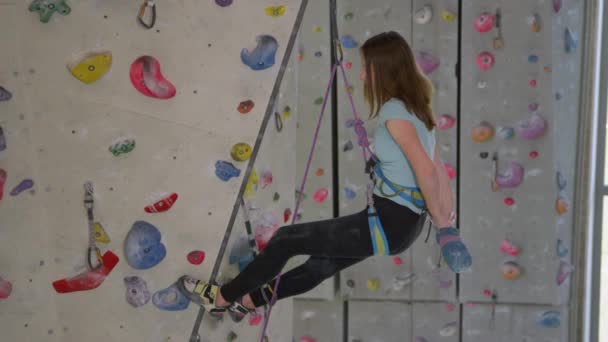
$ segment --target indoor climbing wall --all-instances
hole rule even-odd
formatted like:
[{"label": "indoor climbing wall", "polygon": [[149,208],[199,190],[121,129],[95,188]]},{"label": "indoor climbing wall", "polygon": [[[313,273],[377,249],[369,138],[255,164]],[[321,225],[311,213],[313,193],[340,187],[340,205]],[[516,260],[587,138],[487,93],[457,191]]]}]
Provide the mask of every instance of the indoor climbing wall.
[{"label": "indoor climbing wall", "polygon": [[[0,5],[0,36],[6,48],[0,52],[0,189],[4,189],[0,202],[0,280],[2,287],[0,318],[5,338],[12,340],[74,341],[79,340],[146,341],[189,340],[198,307],[179,294],[174,283],[183,273],[209,279],[240,190],[249,190],[252,221],[260,236],[278,224],[284,208],[293,206],[294,169],[284,168],[292,157],[289,135],[295,134],[295,123],[283,109],[296,101],[289,97],[275,101],[266,131],[276,142],[260,146],[260,159],[254,166],[258,181],[245,189],[246,173],[277,77],[278,78],[302,1],[282,1],[277,4],[264,1],[156,1],[156,8],[146,7],[141,25],[136,19],[141,2],[52,1],[3,1]],[[199,331],[203,342],[257,336],[259,330],[244,322],[231,328],[206,321]],[[291,333],[291,304],[287,302],[277,305],[269,328],[271,340],[286,340]],[[97,267],[98,259],[94,249],[89,257],[92,271],[87,271],[87,248],[99,246],[104,267]],[[276,132],[274,110],[283,121],[283,132]],[[157,15],[152,29],[146,29],[153,11]],[[237,221],[233,231],[243,233],[243,224]]]},{"label": "indoor climbing wall", "polygon": [[[436,134],[437,142],[442,159],[451,166],[456,164],[456,131],[455,124],[457,81],[454,71],[457,60],[457,47],[458,7],[455,1],[443,1],[431,4],[423,1],[404,2],[398,1],[367,2],[363,1],[338,1],[337,23],[342,43],[345,47],[345,63],[357,111],[364,120],[369,116],[369,106],[364,102],[362,82],[358,80],[361,64],[358,47],[368,38],[381,32],[393,30],[403,35],[414,51],[420,68],[433,83],[436,89],[433,106],[437,114],[440,128]],[[426,228],[412,248],[394,257],[373,257],[343,272],[341,279],[341,291],[347,298],[372,299],[436,300],[455,301],[455,276],[444,267],[437,267],[439,250],[433,239],[425,244]],[[339,82],[338,89],[340,149],[339,153],[340,197],[340,215],[355,213],[365,208],[367,177],[364,171],[364,161],[353,129],[350,124],[353,117],[348,95],[343,84]],[[368,134],[373,137],[377,120],[367,121]]]},{"label": "indoor climbing wall", "polygon": [[[554,0],[517,3],[502,1],[474,1],[465,3],[462,36],[462,68],[460,190],[460,223],[463,239],[467,242],[474,260],[472,272],[460,276],[460,300],[464,302],[482,302],[495,304],[464,311],[465,331],[465,341],[483,341],[485,336],[500,336],[504,341],[518,339],[529,341],[567,341],[567,306],[519,307],[512,304],[555,305],[568,303],[569,274],[573,271],[569,253],[571,238],[573,209],[569,201],[573,194],[572,186],[575,174],[576,140],[580,58],[581,47],[577,46],[582,29],[582,2]],[[491,311],[489,326],[478,322],[489,318],[479,310]],[[484,318],[467,317],[474,314]]]}]

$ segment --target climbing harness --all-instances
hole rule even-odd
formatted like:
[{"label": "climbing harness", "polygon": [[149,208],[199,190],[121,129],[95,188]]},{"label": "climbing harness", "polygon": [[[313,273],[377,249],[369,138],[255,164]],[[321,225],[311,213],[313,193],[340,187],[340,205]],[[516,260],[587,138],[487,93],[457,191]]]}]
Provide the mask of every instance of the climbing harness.
[{"label": "climbing harness", "polygon": [[87,264],[90,271],[100,268],[103,265],[103,261],[100,249],[96,246],[95,228],[93,212],[94,205],[93,192],[93,183],[89,181],[84,184],[84,189],[85,193],[84,198],[84,205],[87,212],[88,225],[89,241],[89,245],[87,253]]},{"label": "climbing harness", "polygon": [[[140,7],[137,18],[139,23],[144,27],[147,29],[150,29],[154,27],[156,20],[156,6],[154,1],[152,0],[144,0]],[[146,16],[146,12],[148,8],[149,7],[151,12],[150,21],[148,22],[144,21],[144,17]]]}]

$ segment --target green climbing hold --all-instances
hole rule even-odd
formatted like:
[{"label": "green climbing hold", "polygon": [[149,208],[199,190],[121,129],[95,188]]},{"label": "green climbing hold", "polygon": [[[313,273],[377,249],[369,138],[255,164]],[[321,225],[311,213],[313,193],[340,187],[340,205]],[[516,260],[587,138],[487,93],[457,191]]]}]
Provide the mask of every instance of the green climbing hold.
[{"label": "green climbing hold", "polygon": [[109,147],[109,151],[115,156],[119,156],[121,154],[125,154],[131,152],[135,147],[136,143],[134,139],[123,139]]},{"label": "green climbing hold", "polygon": [[71,8],[65,3],[65,0],[34,0],[29,7],[29,12],[38,12],[40,17],[40,21],[44,23],[48,23],[53,14],[57,12],[62,15],[67,15],[71,12]]},{"label": "green climbing hold", "polygon": [[230,331],[227,337],[227,341],[230,342],[231,342],[235,341],[238,337],[238,335],[232,331]]},{"label": "green climbing hold", "polygon": [[351,12],[349,12],[344,15],[344,20],[349,21],[353,19],[354,18],[354,14]]},{"label": "green climbing hold", "polygon": [[280,197],[279,193],[275,192],[273,196],[273,201],[276,202],[280,199]]},{"label": "green climbing hold", "polygon": [[321,105],[323,102],[323,97],[318,97],[315,101],[314,103],[317,105]]}]

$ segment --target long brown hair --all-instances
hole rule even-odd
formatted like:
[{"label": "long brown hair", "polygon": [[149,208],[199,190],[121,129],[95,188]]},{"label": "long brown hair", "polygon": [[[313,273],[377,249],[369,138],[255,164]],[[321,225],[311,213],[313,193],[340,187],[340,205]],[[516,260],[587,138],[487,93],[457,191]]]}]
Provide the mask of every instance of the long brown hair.
[{"label": "long brown hair", "polygon": [[364,87],[364,96],[370,106],[370,119],[377,116],[381,106],[391,98],[396,98],[401,100],[409,111],[418,117],[425,125],[430,132],[436,125],[433,111],[431,107],[431,98],[434,90],[432,84],[422,73],[417,64],[410,46],[399,33],[391,31],[379,34],[370,38],[361,46],[360,50],[365,64],[366,80]]}]

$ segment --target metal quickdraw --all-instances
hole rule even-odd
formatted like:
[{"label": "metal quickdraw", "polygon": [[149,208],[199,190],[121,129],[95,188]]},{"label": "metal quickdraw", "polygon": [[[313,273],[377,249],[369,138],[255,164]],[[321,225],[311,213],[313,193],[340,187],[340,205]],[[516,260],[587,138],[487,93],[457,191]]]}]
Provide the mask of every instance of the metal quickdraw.
[{"label": "metal quickdraw", "polygon": [[[99,248],[97,247],[96,242],[94,227],[94,221],[93,210],[94,206],[93,191],[93,186],[91,182],[86,182],[84,185],[84,189],[85,193],[84,198],[84,205],[87,212],[88,225],[89,237],[89,246],[87,252],[87,264],[90,270],[94,270],[103,266],[102,256]],[[94,262],[94,258],[96,258],[98,262]]]},{"label": "metal quickdraw", "polygon": [[[147,29],[150,29],[154,27],[156,20],[156,6],[154,1],[152,0],[145,0],[140,7],[137,18],[139,23],[144,27]],[[144,18],[146,15],[146,11],[149,6],[150,8],[151,12],[150,21],[145,23]]]}]

